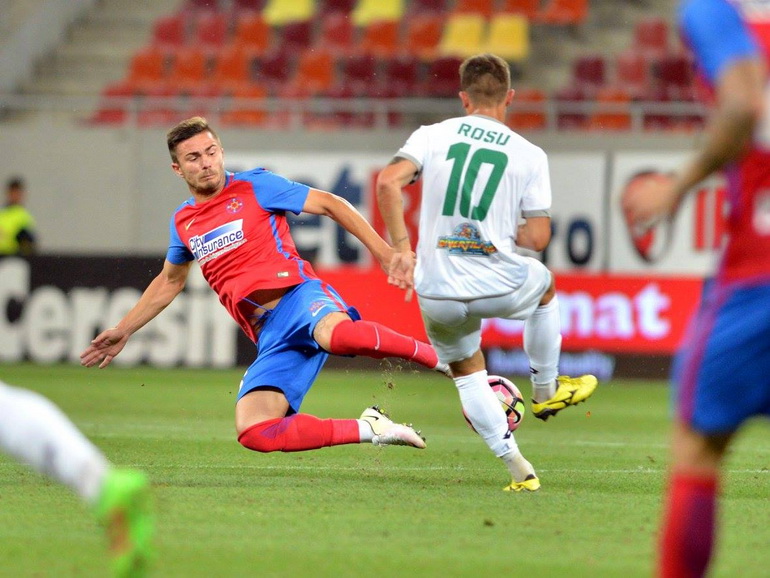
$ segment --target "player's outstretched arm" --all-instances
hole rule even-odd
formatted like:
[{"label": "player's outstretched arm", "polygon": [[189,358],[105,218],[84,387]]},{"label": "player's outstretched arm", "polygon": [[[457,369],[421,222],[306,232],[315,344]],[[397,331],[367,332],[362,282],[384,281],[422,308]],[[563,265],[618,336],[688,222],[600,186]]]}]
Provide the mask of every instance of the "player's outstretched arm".
[{"label": "player's outstretched arm", "polygon": [[403,158],[396,158],[379,173],[376,186],[378,206],[393,244],[395,252],[387,269],[388,275],[388,283],[406,291],[405,300],[411,301],[414,284],[414,270],[416,262],[404,216],[402,188],[414,180],[419,171],[417,166],[410,160]]},{"label": "player's outstretched arm", "polygon": [[303,212],[330,217],[347,231],[359,239],[378,261],[386,272],[393,250],[380,236],[363,216],[346,200],[332,193],[311,188],[303,208]]},{"label": "player's outstretched arm", "polygon": [[516,242],[517,246],[535,251],[544,251],[550,242],[551,234],[551,221],[550,217],[531,217],[518,227]]},{"label": "player's outstretched arm", "polygon": [[155,317],[173,301],[173,299],[183,290],[191,263],[179,265],[166,261],[162,271],[148,286],[137,303],[116,326],[101,332],[81,354],[81,364],[87,367],[92,367],[98,363],[100,368],[105,368],[124,347],[131,335]]}]

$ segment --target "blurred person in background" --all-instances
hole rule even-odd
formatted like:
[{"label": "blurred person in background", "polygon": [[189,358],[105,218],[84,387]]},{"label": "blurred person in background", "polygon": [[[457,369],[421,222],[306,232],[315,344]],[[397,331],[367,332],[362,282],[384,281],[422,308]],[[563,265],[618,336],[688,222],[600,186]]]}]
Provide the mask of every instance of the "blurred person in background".
[{"label": "blurred person in background", "polygon": [[672,374],[676,404],[670,471],[659,546],[658,576],[669,578],[700,577],[706,575],[714,546],[721,473],[728,447],[745,421],[754,416],[770,416],[770,201],[770,121],[767,86],[770,57],[770,1],[690,0],[680,3],[679,22],[683,38],[692,50],[699,70],[713,95],[713,107],[701,147],[673,178],[652,180],[626,192],[621,201],[628,221],[643,230],[674,218],[685,195],[713,173],[725,169],[730,210],[727,222],[728,238],[716,274],[704,284],[703,299],[690,327],[689,337],[676,356]]},{"label": "blurred person in background", "polygon": [[[481,320],[494,317],[525,320],[524,348],[530,362],[534,417],[544,420],[591,397],[598,383],[593,375],[571,378],[557,375],[561,344],[559,304],[553,275],[540,260],[516,253],[518,247],[542,252],[551,239],[551,190],[546,153],[504,125],[507,108],[514,97],[508,63],[494,54],[482,54],[468,58],[461,64],[459,97],[466,115],[416,129],[377,179],[377,201],[396,251],[389,267],[389,282],[407,291],[406,299],[417,293],[427,333],[442,362],[450,366],[465,414],[493,453],[505,463],[513,479],[505,491],[537,491],[541,484],[532,465],[523,457],[511,431],[503,408],[489,385],[485,359],[481,347]],[[423,181],[417,250],[414,254],[405,221],[402,187],[419,179]]]},{"label": "blurred person in background", "polygon": [[121,578],[139,578],[146,575],[152,554],[151,544],[154,526],[147,477],[139,471],[113,467],[99,449],[90,442],[56,405],[45,397],[33,391],[9,385],[0,380],[0,450],[21,462],[69,487],[91,508],[107,534],[114,575]]},{"label": "blurred person in background", "polygon": [[36,226],[34,218],[24,205],[26,187],[23,179],[19,177],[13,177],[6,183],[6,195],[5,204],[0,210],[0,255],[13,255],[28,256],[33,254],[37,251]]},{"label": "blurred person in background", "polygon": [[192,117],[171,128],[166,141],[172,161],[171,168],[184,182],[191,196],[177,208],[170,221],[170,242],[163,268],[135,305],[116,326],[102,332],[81,355],[82,365],[106,367],[122,350],[130,337],[169,305],[184,288],[193,260],[197,260],[204,276],[224,306],[257,348],[257,357],[244,374],[237,397],[235,418],[238,441],[246,448],[260,452],[311,450],[334,445],[367,443],[425,448],[424,439],[409,425],[393,423],[377,406],[365,409],[359,419],[322,419],[299,411],[301,404],[330,354],[345,356],[363,355],[377,359],[396,356],[448,375],[448,368],[440,363],[433,346],[362,318],[335,290],[316,275],[310,263],[298,256],[285,213],[307,213],[329,217],[362,242],[384,269],[394,251],[351,204],[339,196],[290,180],[261,168],[235,173],[224,170],[224,151],[218,136],[203,117]]}]

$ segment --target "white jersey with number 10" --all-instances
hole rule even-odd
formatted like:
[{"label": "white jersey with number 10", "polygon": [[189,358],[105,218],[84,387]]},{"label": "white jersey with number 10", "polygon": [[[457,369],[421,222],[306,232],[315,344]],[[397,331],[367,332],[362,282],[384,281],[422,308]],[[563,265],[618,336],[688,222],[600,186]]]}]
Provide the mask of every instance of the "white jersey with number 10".
[{"label": "white jersey with number 10", "polygon": [[520,287],[526,275],[525,258],[516,253],[515,239],[520,218],[550,216],[551,192],[547,158],[545,152],[490,116],[469,115],[418,128],[396,155],[414,162],[421,169],[422,193],[415,287],[418,295],[433,298],[467,299],[505,294]]}]

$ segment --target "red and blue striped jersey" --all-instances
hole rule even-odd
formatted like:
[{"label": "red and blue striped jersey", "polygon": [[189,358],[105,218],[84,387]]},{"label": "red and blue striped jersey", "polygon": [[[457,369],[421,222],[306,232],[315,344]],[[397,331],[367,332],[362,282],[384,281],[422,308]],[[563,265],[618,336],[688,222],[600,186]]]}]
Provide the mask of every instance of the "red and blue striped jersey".
[{"label": "red and blue striped jersey", "polygon": [[[737,281],[770,280],[770,91],[766,91],[765,113],[749,149],[725,171],[730,209],[727,225],[729,236],[722,258],[717,278],[727,282]],[[707,87],[712,93],[722,75],[734,63],[746,59],[761,58],[770,64],[770,0],[688,0],[681,5],[679,17],[683,39],[692,49],[700,72]]]},{"label": "red and blue striped jersey", "polygon": [[226,309],[251,339],[255,339],[254,331],[248,318],[255,306],[244,301],[254,290],[289,287],[317,277],[311,265],[300,257],[290,233],[286,212],[301,213],[310,187],[290,180],[260,168],[251,171],[227,174],[224,189],[215,197],[203,203],[195,203],[192,196],[177,208],[170,221],[170,242],[166,257],[169,262],[179,265],[197,259],[203,275]]}]

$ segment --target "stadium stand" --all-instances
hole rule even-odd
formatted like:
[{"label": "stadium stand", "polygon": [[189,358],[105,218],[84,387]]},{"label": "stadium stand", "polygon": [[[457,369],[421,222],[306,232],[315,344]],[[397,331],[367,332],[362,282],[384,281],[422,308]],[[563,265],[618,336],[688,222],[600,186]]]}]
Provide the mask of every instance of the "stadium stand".
[{"label": "stadium stand", "polygon": [[[694,85],[691,64],[673,36],[668,19],[652,15],[654,6],[671,8],[673,0],[645,0],[644,6],[630,0],[499,0],[162,0],[177,7],[155,18],[147,30],[147,41],[131,54],[122,77],[108,76],[97,90],[105,107],[91,119],[112,123],[131,118],[106,103],[109,97],[145,96],[144,104],[167,93],[189,95],[202,100],[207,93],[219,98],[241,88],[258,86],[260,98],[317,96],[342,99],[358,108],[367,106],[359,98],[456,98],[458,61],[471,54],[489,50],[509,60],[521,103],[531,95],[540,110],[515,111],[510,123],[533,130],[559,129],[624,130],[643,125],[628,120],[635,114],[649,130],[677,130],[698,125],[696,116],[670,121],[664,113],[672,104],[693,101]],[[333,115],[329,118],[344,119],[344,124],[370,125],[367,115]],[[647,113],[625,114],[646,101],[654,104]],[[563,31],[564,26],[583,31],[577,36]],[[564,105],[558,113],[552,107]],[[390,120],[402,117],[391,113]]]}]

